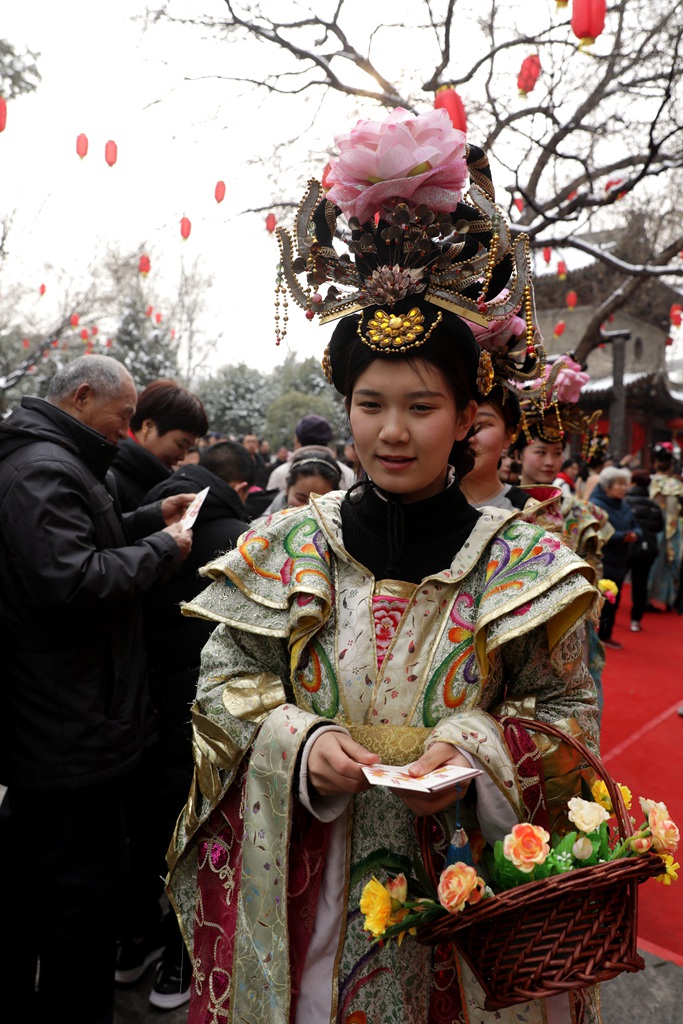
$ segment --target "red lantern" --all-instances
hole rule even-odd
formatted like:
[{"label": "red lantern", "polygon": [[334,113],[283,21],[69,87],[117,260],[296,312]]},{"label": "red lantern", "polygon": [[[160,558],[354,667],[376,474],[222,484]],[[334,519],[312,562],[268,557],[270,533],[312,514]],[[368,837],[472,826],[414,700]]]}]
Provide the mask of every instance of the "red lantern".
[{"label": "red lantern", "polygon": [[551,247],[547,246],[542,249],[543,258],[547,266],[551,260],[552,252]]},{"label": "red lantern", "polygon": [[111,167],[116,163],[118,152],[116,143],[110,139],[105,146],[105,159],[107,164]]},{"label": "red lantern", "polygon": [[46,290],[46,286],[43,282],[43,284],[41,284],[39,289],[39,293],[42,297],[45,294]]},{"label": "red lantern", "polygon": [[109,349],[110,348],[112,347],[112,339],[110,338],[108,338],[105,343],[105,347]]},{"label": "red lantern", "polygon": [[22,342],[24,349],[29,349],[30,345],[29,339],[25,338],[24,338]]},{"label": "red lantern", "polygon": [[224,181],[220,180],[216,183],[215,190],[215,199],[217,203],[221,203],[225,197],[226,191],[226,186]]},{"label": "red lantern", "polygon": [[522,213],[524,209],[524,201],[521,197],[517,197],[513,200],[513,204],[520,213]]},{"label": "red lantern", "polygon": [[97,336],[99,332],[99,328],[97,326],[93,326],[90,332],[92,337],[96,337]]},{"label": "red lantern", "polygon": [[81,339],[85,342],[87,342],[89,338],[89,333],[87,329],[88,328],[83,328],[81,332],[80,333]]},{"label": "red lantern", "polygon": [[0,132],[4,131],[6,126],[7,114],[7,110],[6,101],[4,97],[0,96]]},{"label": "red lantern", "polygon": [[77,155],[82,159],[87,155],[88,149],[88,137],[84,134],[79,134],[76,143],[76,147]]},{"label": "red lantern", "polygon": [[189,237],[191,230],[191,221],[186,217],[182,217],[180,224],[181,237],[185,240]]},{"label": "red lantern", "polygon": [[465,133],[467,132],[467,122],[465,109],[462,101],[455,89],[451,86],[444,86],[437,90],[434,101],[434,108],[439,109],[444,108],[448,113],[453,127]]},{"label": "red lantern", "polygon": [[683,320],[683,305],[676,303],[670,307],[670,323],[676,327],[680,326]]},{"label": "red lantern", "polygon": [[161,322],[162,318],[162,314],[158,312],[155,315],[155,321],[158,325]]},{"label": "red lantern", "polygon": [[518,75],[517,84],[520,96],[525,97],[533,90],[537,82],[541,70],[540,57],[536,54],[530,54],[523,61]]},{"label": "red lantern", "polygon": [[556,340],[564,333],[566,325],[564,321],[560,320],[555,324],[553,335]]},{"label": "red lantern", "polygon": [[71,315],[70,320],[70,324],[73,328],[74,327],[78,326],[79,320],[79,314],[75,313]]},{"label": "red lantern", "polygon": [[567,275],[567,270],[566,265],[563,260],[559,260],[557,266],[557,275],[560,280],[565,280]]},{"label": "red lantern", "polygon": [[139,272],[145,277],[149,272],[151,267],[150,258],[146,255],[140,255],[139,264]]},{"label": "red lantern", "polygon": [[665,343],[667,347],[669,347],[673,345],[673,339],[671,336],[667,336],[666,341]]},{"label": "red lantern", "polygon": [[568,309],[572,310],[577,306],[578,297],[576,291],[572,290],[567,293],[566,298],[566,304]]},{"label": "red lantern", "polygon": [[592,45],[604,29],[606,6],[606,0],[574,0],[572,8],[571,23],[572,31],[580,41],[579,48],[583,50]]},{"label": "red lantern", "polygon": [[274,231],[276,224],[276,219],[275,215],[271,212],[266,216],[265,223],[266,229],[270,234]]},{"label": "red lantern", "polygon": [[153,306],[149,305],[146,310],[146,311],[145,315],[150,318],[153,312]]},{"label": "red lantern", "polygon": [[567,198],[569,201],[573,201],[577,196],[578,194],[577,190],[573,190],[568,194]]}]

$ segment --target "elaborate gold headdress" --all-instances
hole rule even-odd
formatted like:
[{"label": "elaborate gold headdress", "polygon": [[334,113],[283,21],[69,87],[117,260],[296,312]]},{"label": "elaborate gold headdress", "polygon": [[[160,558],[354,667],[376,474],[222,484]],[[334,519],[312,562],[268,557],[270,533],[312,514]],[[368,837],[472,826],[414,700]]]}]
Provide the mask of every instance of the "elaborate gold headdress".
[{"label": "elaborate gold headdress", "polygon": [[587,458],[591,447],[597,436],[597,424],[602,414],[601,410],[587,411],[578,405],[581,390],[591,377],[568,355],[549,356],[541,378],[526,385],[518,392],[522,414],[517,437],[529,443],[535,437],[548,443],[563,443],[568,435],[579,434],[582,438],[582,457]]},{"label": "elaborate gold headdress", "polygon": [[[522,233],[513,241],[507,222],[497,206],[488,161],[482,150],[466,144],[463,133],[453,128],[445,110],[432,110],[416,116],[398,108],[383,122],[360,122],[348,135],[336,137],[341,154],[327,166],[322,184],[312,179],[297,212],[294,231],[277,228],[281,257],[276,295],[276,342],[282,339],[279,301],[289,293],[310,320],[317,316],[323,324],[359,311],[358,335],[367,346],[382,352],[400,353],[423,345],[441,321],[443,309],[464,318],[481,337],[480,388],[490,388],[495,380],[530,380],[538,371],[545,357],[541,337],[535,322],[528,237]],[[507,324],[519,320],[518,312],[524,317],[522,336],[511,329],[501,341]],[[349,250],[339,254],[332,243],[339,238]],[[496,343],[489,347],[482,335],[496,336]],[[281,322],[286,329],[286,308]]]}]

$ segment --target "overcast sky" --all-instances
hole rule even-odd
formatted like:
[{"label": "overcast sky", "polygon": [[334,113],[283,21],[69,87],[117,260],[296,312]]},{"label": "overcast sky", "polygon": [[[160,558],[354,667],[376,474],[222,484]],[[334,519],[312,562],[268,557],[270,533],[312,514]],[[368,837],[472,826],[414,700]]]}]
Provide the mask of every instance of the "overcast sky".
[{"label": "overcast sky", "polygon": [[[158,25],[144,34],[141,25],[129,19],[141,10],[140,0],[119,0],[113,5],[92,4],[91,0],[33,0],[29,3],[3,4],[0,34],[16,47],[36,50],[42,80],[36,92],[8,103],[7,129],[0,135],[1,213],[16,212],[9,242],[10,257],[1,286],[6,291],[15,279],[38,291],[41,282],[47,286],[39,308],[48,326],[65,275],[77,282],[112,241],[127,251],[145,242],[153,263],[149,283],[176,281],[183,260],[189,266],[199,257],[216,282],[209,296],[208,330],[217,340],[213,364],[242,361],[265,370],[282,361],[285,352],[274,347],[273,298],[278,251],[274,236],[265,230],[265,214],[243,214],[244,209],[267,204],[274,192],[266,158],[268,139],[283,126],[270,123],[257,94],[237,100],[241,88],[204,77],[214,72],[233,73],[249,66],[249,53],[213,37],[202,42],[189,30]],[[290,346],[300,357],[322,354],[328,330],[305,320],[302,313],[290,319]],[[221,0],[188,1],[179,5],[196,14],[220,16],[225,9]],[[118,144],[118,162],[110,169],[104,159],[104,146],[110,138]],[[75,153],[78,133],[89,136],[89,153],[82,162]],[[226,199],[218,206],[213,191],[219,178],[227,183]],[[193,223],[189,240],[182,241],[179,224],[184,215]]]}]

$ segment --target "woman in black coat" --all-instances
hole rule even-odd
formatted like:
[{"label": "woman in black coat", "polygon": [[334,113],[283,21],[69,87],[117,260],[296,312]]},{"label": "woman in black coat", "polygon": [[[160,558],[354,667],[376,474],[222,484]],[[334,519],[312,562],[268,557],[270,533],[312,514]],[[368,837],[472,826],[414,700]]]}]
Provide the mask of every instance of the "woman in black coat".
[{"label": "woman in black coat", "polygon": [[650,569],[657,555],[658,547],[657,535],[665,528],[661,509],[649,496],[649,474],[643,471],[633,472],[631,487],[624,499],[629,504],[642,530],[642,539],[633,545],[630,557],[631,586],[632,590],[631,632],[641,632],[641,622],[647,603],[648,580]]},{"label": "woman in black coat", "polygon": [[606,599],[603,605],[599,627],[599,636],[605,646],[614,649],[621,649],[622,645],[612,639],[613,627],[620,600],[622,586],[628,571],[631,551],[635,542],[643,540],[643,532],[630,506],[624,499],[631,480],[631,471],[615,467],[607,467],[600,472],[598,482],[591,495],[591,502],[606,511],[615,532],[605,545],[602,551],[604,577],[613,581],[618,586],[618,593],[614,604]]}]

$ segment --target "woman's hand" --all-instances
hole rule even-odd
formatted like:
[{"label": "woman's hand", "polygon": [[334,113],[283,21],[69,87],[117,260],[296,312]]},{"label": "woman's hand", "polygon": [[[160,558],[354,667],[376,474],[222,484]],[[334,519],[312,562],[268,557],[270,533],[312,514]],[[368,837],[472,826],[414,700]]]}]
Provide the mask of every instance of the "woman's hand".
[{"label": "woman's hand", "polygon": [[371,765],[379,763],[379,757],[357,743],[347,734],[335,731],[325,731],[313,743],[308,756],[308,778],[310,784],[320,796],[330,796],[342,793],[358,793],[368,789],[370,785],[361,769],[360,764]]},{"label": "woman's hand", "polygon": [[[467,779],[459,784],[431,793],[421,793],[394,789],[393,791],[416,816],[430,815],[454,806],[457,801],[459,788],[461,798],[465,793],[471,780]],[[428,773],[445,764],[452,764],[467,768],[471,767],[470,762],[452,744],[444,742],[436,742],[415,762],[408,769],[411,776],[418,777]]]}]

